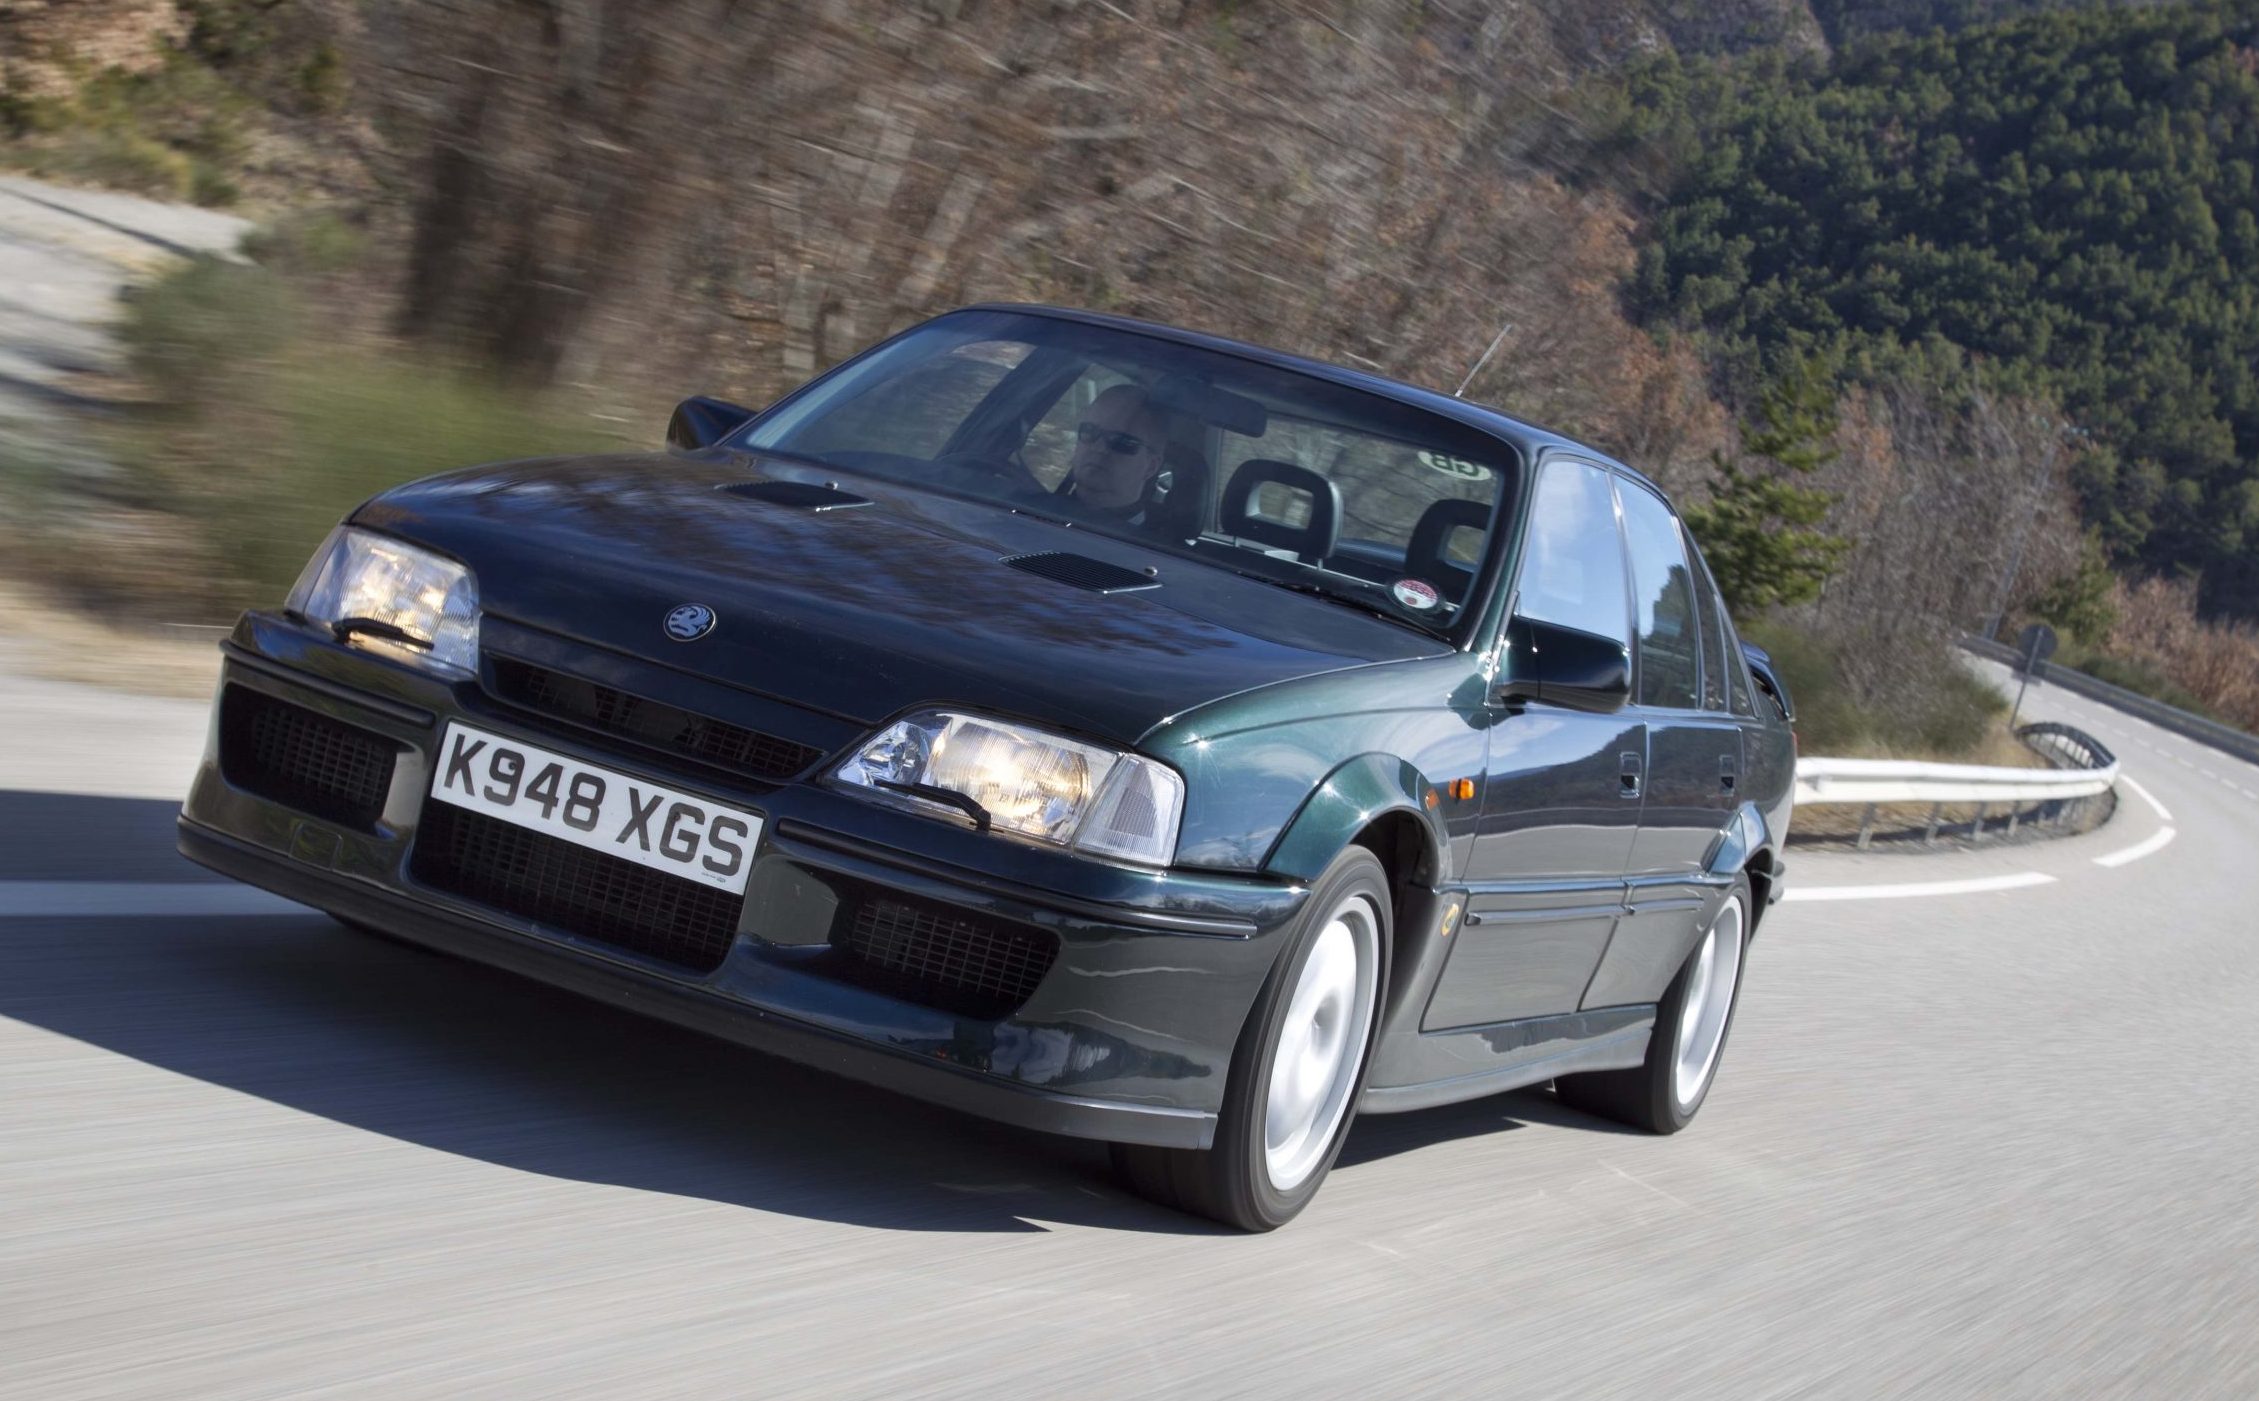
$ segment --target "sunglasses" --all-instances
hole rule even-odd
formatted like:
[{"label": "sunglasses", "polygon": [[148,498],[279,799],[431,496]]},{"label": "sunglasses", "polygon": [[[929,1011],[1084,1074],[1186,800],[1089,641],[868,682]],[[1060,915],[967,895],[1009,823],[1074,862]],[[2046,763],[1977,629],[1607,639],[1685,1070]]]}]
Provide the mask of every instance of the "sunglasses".
[{"label": "sunglasses", "polygon": [[1108,430],[1089,422],[1078,424],[1076,431],[1077,442],[1083,445],[1102,443],[1108,452],[1118,455],[1132,455],[1145,449],[1148,445],[1143,439],[1127,432]]}]

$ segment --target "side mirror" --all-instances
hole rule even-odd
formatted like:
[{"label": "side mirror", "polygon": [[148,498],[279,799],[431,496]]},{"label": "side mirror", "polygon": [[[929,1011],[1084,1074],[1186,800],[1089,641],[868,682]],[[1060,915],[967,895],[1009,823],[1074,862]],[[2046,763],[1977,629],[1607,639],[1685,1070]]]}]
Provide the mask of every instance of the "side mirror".
[{"label": "side mirror", "polygon": [[1741,649],[1757,687],[1771,698],[1784,722],[1794,723],[1795,709],[1789,692],[1767,651],[1748,642],[1741,642]]},{"label": "side mirror", "polygon": [[1630,653],[1622,641],[1515,615],[1509,620],[1502,670],[1497,689],[1500,699],[1510,701],[1538,701],[1587,712],[1608,713],[1621,709],[1630,698]]},{"label": "side mirror", "polygon": [[709,397],[691,397],[678,405],[671,416],[666,432],[666,441],[669,447],[687,451],[695,451],[714,445],[755,416],[755,411]]}]

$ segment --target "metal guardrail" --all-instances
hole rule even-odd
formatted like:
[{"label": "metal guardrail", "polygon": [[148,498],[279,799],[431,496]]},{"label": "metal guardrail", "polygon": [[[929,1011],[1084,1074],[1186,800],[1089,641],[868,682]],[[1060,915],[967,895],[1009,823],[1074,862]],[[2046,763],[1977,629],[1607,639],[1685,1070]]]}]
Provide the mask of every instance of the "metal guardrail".
[{"label": "metal guardrail", "polygon": [[1811,759],[1798,762],[1794,797],[1798,806],[1826,803],[1965,803],[2020,802],[2089,796],[2109,789],[2116,777],[2115,762],[2103,771],[2041,769],[1850,759]]},{"label": "metal guardrail", "polygon": [[2005,804],[2010,834],[2024,821],[2070,822],[2084,816],[2092,800],[2112,791],[2117,775],[2117,757],[2093,737],[2070,726],[2041,722],[2019,727],[2017,736],[2052,764],[2049,769],[1945,764],[1915,761],[1814,758],[1798,760],[1793,797],[1798,807],[1826,804],[1864,804],[1857,844],[1864,849],[1871,840],[1877,807],[1892,804],[1930,804],[1924,842],[1935,840],[1946,805],[1977,805],[1969,836],[1981,839],[1990,808]]},{"label": "metal guardrail", "polygon": [[[2034,683],[2052,684],[2146,720],[2195,741],[2254,763],[2259,763],[2259,737],[2125,689],[2060,664],[2042,662],[2032,673]],[[2020,671],[2023,659],[2015,649],[1986,639],[1970,636],[1961,641],[1966,650]]]}]

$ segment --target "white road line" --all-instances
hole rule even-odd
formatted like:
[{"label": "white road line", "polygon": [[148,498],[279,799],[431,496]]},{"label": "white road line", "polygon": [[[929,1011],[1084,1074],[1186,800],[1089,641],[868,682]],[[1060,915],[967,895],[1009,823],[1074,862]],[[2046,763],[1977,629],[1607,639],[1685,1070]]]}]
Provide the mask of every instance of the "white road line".
[{"label": "white road line", "polygon": [[2145,787],[2132,777],[2121,772],[2118,780],[2124,783],[2146,802],[2157,814],[2161,821],[2170,823],[2173,819],[2172,815],[2156,797]]},{"label": "white road line", "polygon": [[165,917],[307,915],[314,911],[265,891],[232,882],[156,883],[0,881],[0,917],[65,917],[160,918]]},{"label": "white road line", "polygon": [[1865,886],[1804,886],[1792,884],[1782,896],[1783,901],[1830,901],[1897,898],[1967,894],[2014,889],[2053,883],[2057,878],[2038,872],[2023,872],[2007,875],[1950,881],[1914,882]]},{"label": "white road line", "polygon": [[2142,858],[2162,848],[2174,839],[2176,832],[2173,827],[2163,827],[2143,841],[2125,849],[2099,857],[2093,858],[2094,864],[2106,867],[2116,867]]}]

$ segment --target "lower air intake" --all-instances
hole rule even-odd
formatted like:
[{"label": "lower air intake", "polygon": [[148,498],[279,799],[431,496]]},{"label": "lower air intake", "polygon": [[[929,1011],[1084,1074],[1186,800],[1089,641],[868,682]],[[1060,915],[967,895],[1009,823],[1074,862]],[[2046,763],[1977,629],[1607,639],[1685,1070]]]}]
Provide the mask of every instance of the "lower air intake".
[{"label": "lower air intake", "polygon": [[1057,958],[1057,940],[1047,933],[865,888],[852,897],[835,926],[834,945],[860,967],[859,981],[899,997],[967,1017],[991,1021],[1013,1014],[1027,1001]]},{"label": "lower air intake", "polygon": [[220,768],[228,784],[331,822],[365,829],[375,826],[385,803],[398,750],[391,740],[248,687],[230,684],[220,702]]}]

